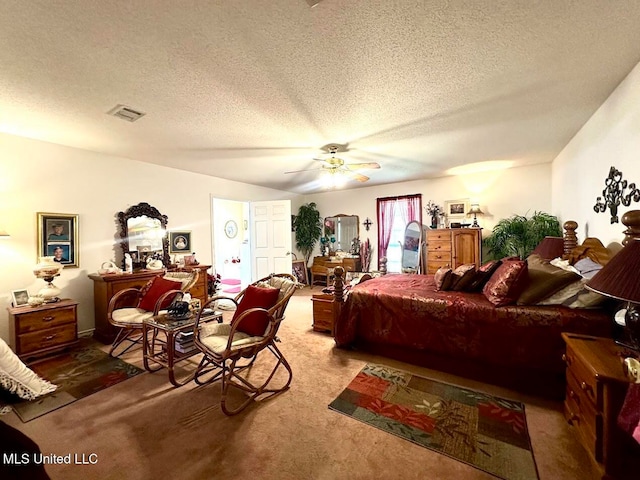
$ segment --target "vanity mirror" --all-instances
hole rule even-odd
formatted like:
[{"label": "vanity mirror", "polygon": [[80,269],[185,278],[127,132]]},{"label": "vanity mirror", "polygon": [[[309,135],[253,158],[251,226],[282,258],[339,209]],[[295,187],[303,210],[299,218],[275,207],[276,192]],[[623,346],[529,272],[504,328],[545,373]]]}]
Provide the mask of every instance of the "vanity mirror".
[{"label": "vanity mirror", "polygon": [[334,216],[324,218],[324,236],[326,237],[328,246],[331,251],[339,251],[350,252],[354,238],[359,237],[359,217],[355,215],[348,215],[341,214]]},{"label": "vanity mirror", "polygon": [[128,252],[136,252],[134,256],[140,264],[145,265],[148,256],[154,256],[160,259],[166,268],[170,263],[168,251],[168,242],[166,232],[168,217],[162,214],[154,207],[145,202],[141,202],[125,211],[117,214],[120,230],[122,263],[124,268],[124,254]]}]

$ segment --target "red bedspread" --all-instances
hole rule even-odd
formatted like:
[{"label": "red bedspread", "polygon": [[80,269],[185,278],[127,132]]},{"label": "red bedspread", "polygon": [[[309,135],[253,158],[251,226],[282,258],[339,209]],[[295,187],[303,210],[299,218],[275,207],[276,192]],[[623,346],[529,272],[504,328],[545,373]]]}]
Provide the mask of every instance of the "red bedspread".
[{"label": "red bedspread", "polygon": [[557,306],[517,306],[495,307],[480,293],[436,292],[432,275],[391,274],[369,280],[353,288],[345,302],[335,326],[335,339],[338,346],[347,346],[355,343],[384,344],[449,356],[463,357],[490,365],[517,367],[562,373],[565,367],[561,359],[565,347],[559,332],[565,331],[607,337],[611,335],[611,316],[603,310],[589,309],[573,309]]}]

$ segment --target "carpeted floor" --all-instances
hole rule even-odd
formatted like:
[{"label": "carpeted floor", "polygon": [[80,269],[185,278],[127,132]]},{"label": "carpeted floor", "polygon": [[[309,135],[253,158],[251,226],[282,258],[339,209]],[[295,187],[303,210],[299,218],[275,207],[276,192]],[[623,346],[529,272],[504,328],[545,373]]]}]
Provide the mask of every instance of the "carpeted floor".
[{"label": "carpeted floor", "polygon": [[[382,364],[445,382],[525,403],[530,437],[541,480],[561,480],[593,478],[588,458],[562,416],[562,404],[528,397],[507,390],[368,354],[337,349],[329,335],[312,331],[311,289],[307,287],[293,295],[279,336],[283,341],[278,345],[291,364],[294,374],[290,390],[265,402],[250,407],[241,415],[227,418],[219,409],[220,386],[216,384],[199,387],[192,383],[180,388],[170,386],[165,371],[141,374],[24,424],[13,412],[2,419],[34,439],[46,454],[97,454],[97,463],[90,465],[46,465],[52,479],[147,479],[152,478],[249,480],[326,479],[496,479],[491,475],[453,459],[329,410],[327,406],[368,363]],[[123,360],[141,366],[141,351],[127,353]]]},{"label": "carpeted floor", "polygon": [[329,408],[387,432],[469,464],[505,480],[534,480],[538,478],[527,428],[524,404],[517,402],[448,384],[382,365],[367,364],[331,404]]}]

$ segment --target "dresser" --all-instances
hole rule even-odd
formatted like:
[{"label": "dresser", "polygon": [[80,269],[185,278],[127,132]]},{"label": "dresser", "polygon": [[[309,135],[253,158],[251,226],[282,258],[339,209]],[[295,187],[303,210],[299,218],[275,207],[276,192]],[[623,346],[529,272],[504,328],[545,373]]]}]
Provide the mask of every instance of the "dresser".
[{"label": "dresser", "polygon": [[441,267],[449,267],[454,269],[463,264],[475,264],[478,268],[481,264],[481,228],[461,228],[459,229],[431,229],[427,231],[427,274],[433,274]]},{"label": "dresser", "polygon": [[10,344],[15,353],[24,361],[42,356],[64,349],[73,345],[77,342],[77,302],[69,299],[63,299],[58,302],[46,304],[36,307],[8,307],[9,321]]},{"label": "dresser", "polygon": [[617,426],[616,421],[628,387],[628,381],[623,370],[621,350],[611,339],[565,333],[561,333],[566,346],[566,352],[563,356],[566,366],[566,395],[564,405],[565,417],[580,442],[587,451],[601,477],[618,479],[637,478],[640,459],[639,446]]},{"label": "dresser", "polygon": [[361,271],[361,263],[359,257],[344,257],[342,258],[334,256],[316,256],[311,267],[311,285],[313,285],[317,282],[321,282],[327,286],[329,286],[333,277],[333,269],[338,266],[344,267],[345,272],[357,272]]},{"label": "dresser", "polygon": [[[119,329],[113,326],[108,322],[107,313],[110,300],[117,292],[129,288],[141,288],[155,276],[162,275],[165,271],[151,270],[142,270],[129,274],[125,273],[101,275],[96,273],[88,275],[94,285],[94,304],[95,324],[94,337],[101,342],[107,344],[112,343]],[[208,300],[208,283],[207,270],[211,265],[195,265],[180,269],[187,271],[198,269],[199,273],[198,281],[190,291],[191,297],[200,299],[202,305]]]}]

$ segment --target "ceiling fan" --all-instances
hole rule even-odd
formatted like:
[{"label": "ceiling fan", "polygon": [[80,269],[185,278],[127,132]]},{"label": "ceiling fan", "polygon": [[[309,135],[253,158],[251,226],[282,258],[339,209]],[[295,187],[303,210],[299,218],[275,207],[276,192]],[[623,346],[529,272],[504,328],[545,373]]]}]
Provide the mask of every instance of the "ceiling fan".
[{"label": "ceiling fan", "polygon": [[343,176],[355,180],[362,182],[369,181],[368,177],[357,172],[357,170],[368,169],[379,169],[380,165],[374,162],[364,163],[347,163],[342,159],[336,156],[337,151],[346,151],[346,146],[331,144],[322,148],[328,152],[325,158],[313,158],[313,160],[324,163],[320,167],[307,169],[283,172],[286,174],[308,171],[321,171],[331,177]]}]

